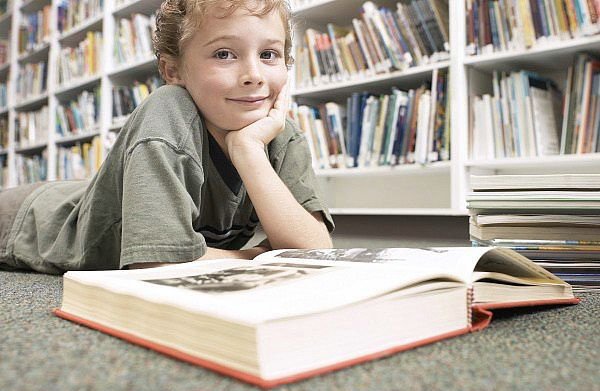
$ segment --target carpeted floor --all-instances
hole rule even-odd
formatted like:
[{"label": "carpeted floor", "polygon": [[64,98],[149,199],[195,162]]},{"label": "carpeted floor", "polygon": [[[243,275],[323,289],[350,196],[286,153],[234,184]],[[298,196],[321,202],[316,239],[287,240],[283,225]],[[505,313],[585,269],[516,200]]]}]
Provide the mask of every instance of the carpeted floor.
[{"label": "carpeted floor", "polygon": [[[327,375],[279,388],[283,390],[501,390],[600,390],[600,294],[586,294],[579,305],[574,306],[497,311],[491,326],[481,332],[462,336],[398,354],[391,357],[349,368]],[[151,351],[55,317],[50,311],[61,304],[62,277],[28,273],[0,272],[0,390],[249,390],[253,387],[200,368],[171,359]]]}]

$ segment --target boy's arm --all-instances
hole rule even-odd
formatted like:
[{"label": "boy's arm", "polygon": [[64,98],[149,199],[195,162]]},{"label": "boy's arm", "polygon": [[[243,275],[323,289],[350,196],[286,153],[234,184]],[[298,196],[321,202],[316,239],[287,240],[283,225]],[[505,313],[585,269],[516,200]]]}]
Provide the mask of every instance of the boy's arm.
[{"label": "boy's arm", "polygon": [[[262,245],[258,245],[251,248],[240,250],[226,250],[208,247],[206,253],[198,260],[211,259],[246,259],[250,260],[263,253],[270,250],[268,247]],[[161,266],[172,265],[172,262],[144,262],[142,263],[135,263],[127,266],[128,269],[136,269],[156,267]]]},{"label": "boy's arm", "polygon": [[268,116],[238,131],[231,131],[226,137],[227,151],[232,162],[245,185],[248,194],[253,204],[262,226],[273,249],[290,248],[332,248],[332,242],[320,212],[311,214],[300,205],[272,167],[264,150],[265,146],[283,130],[285,123],[286,93],[284,89],[280,94]]}]

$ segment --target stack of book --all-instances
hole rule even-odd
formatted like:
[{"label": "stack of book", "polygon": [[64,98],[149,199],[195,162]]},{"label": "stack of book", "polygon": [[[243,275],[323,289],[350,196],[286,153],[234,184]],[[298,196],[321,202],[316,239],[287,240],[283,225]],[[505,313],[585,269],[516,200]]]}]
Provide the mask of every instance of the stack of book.
[{"label": "stack of book", "polygon": [[573,285],[575,289],[591,291],[600,289],[600,174],[555,174],[551,175],[484,175],[471,177],[472,192],[467,196],[467,205],[470,211],[470,233],[473,244],[477,246],[499,246],[514,249]]}]

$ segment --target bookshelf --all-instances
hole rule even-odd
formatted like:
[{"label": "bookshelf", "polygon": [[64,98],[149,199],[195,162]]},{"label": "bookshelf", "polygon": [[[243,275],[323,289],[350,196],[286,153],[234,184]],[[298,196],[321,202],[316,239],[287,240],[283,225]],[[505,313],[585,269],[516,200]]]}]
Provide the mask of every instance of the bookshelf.
[{"label": "bookshelf", "polygon": [[[335,214],[364,215],[466,215],[465,196],[470,189],[469,174],[558,173],[598,172],[600,153],[593,153],[524,157],[488,157],[484,159],[474,159],[471,154],[473,96],[493,92],[492,72],[535,71],[555,81],[563,92],[566,86],[566,69],[572,65],[577,53],[600,54],[600,36],[598,32],[598,21],[569,35],[539,37],[526,47],[515,45],[504,48],[487,46],[475,51],[468,39],[469,7],[484,0],[448,1],[450,55],[447,59],[359,79],[306,86],[301,84],[292,95],[299,101],[312,105],[340,99],[353,92],[366,90],[378,94],[393,86],[406,90],[432,78],[432,73],[440,69],[449,69],[449,87],[451,94],[449,106],[451,137],[451,153],[449,161],[382,167],[365,168],[319,169],[317,173],[328,198],[329,204]],[[295,10],[300,28],[295,39],[303,39],[302,30],[312,28],[326,32],[326,24],[331,21],[346,26],[359,14],[363,1],[319,0],[297,0]],[[396,1],[376,1],[376,5],[393,8]],[[505,0],[501,5],[516,4],[520,2]],[[583,7],[583,3],[573,0],[574,6]]]},{"label": "bookshelf", "polygon": [[[118,20],[130,18],[137,13],[148,16],[155,12],[161,2],[157,0],[121,1],[109,0],[81,2],[81,8],[76,2],[61,0],[35,0],[31,1],[13,0],[4,14],[0,15],[0,40],[8,40],[8,62],[0,65],[0,83],[7,83],[8,106],[0,109],[0,123],[6,118],[8,142],[0,146],[0,188],[14,186],[40,178],[39,172],[32,175],[31,169],[36,165],[25,163],[26,167],[21,167],[22,162],[34,161],[47,172],[41,177],[49,180],[62,179],[61,172],[70,172],[69,164],[72,151],[87,149],[100,156],[88,156],[90,162],[97,158],[102,161],[124,122],[124,118],[113,119],[113,88],[121,86],[132,86],[158,74],[153,56],[146,53],[144,57],[128,63],[115,63],[113,52]],[[21,99],[16,99],[19,71],[27,64],[35,64],[41,62],[46,63],[45,91],[27,95]],[[23,129],[18,126],[19,115],[46,108],[45,131],[47,135],[45,139],[32,138],[25,146],[15,141]],[[39,16],[50,27],[38,35],[46,35],[40,42],[31,43],[28,50],[19,52],[19,41],[20,27],[27,16],[40,12],[49,5],[48,10]],[[55,130],[60,122],[60,108],[67,112],[63,119],[77,125],[65,134],[61,134]],[[78,61],[67,65],[69,78],[63,80],[59,77],[61,70],[61,61],[66,61],[65,50],[70,50],[72,59]],[[94,46],[95,68],[89,68],[89,62],[83,62],[86,68],[76,69],[75,65],[82,67],[78,57],[90,56],[89,46]],[[74,104],[90,103],[86,108],[87,118],[82,118],[83,108],[76,105],[78,116],[70,118]],[[90,175],[96,170],[88,167],[84,170]],[[88,97],[97,92],[97,101]],[[82,94],[87,94],[88,101],[81,98]]]},{"label": "bookshelf", "polygon": [[[450,97],[448,105],[451,150],[449,160],[415,164],[375,167],[318,169],[317,175],[333,213],[340,215],[418,215],[467,216],[465,199],[470,187],[468,178],[471,173],[490,173],[597,172],[600,161],[599,153],[548,156],[475,159],[470,156],[471,100],[474,95],[492,92],[492,72],[507,72],[530,69],[557,80],[560,88],[565,88],[564,72],[580,51],[600,55],[600,34],[579,34],[567,39],[541,37],[528,47],[513,47],[503,51],[488,46],[479,51],[473,49],[468,39],[468,7],[483,0],[448,1],[449,54],[405,68],[313,85],[292,83],[293,98],[300,104],[315,105],[331,101],[343,103],[351,93],[365,91],[375,94],[389,94],[393,86],[407,91],[428,82],[441,72],[448,72]],[[0,17],[0,40],[8,41],[8,62],[0,65],[0,83],[7,83],[8,106],[0,108],[0,125],[5,119],[9,142],[0,146],[1,186],[16,186],[22,178],[16,163],[24,158],[46,157],[47,179],[58,179],[59,148],[67,148],[99,138],[104,157],[127,117],[127,112],[115,116],[113,91],[143,83],[156,73],[156,63],[151,53],[141,53],[124,63],[115,62],[115,37],[119,34],[121,19],[131,18],[136,12],[150,17],[160,5],[161,0],[116,1],[105,0],[97,11],[58,32],[56,25],[65,8],[62,0],[14,0]],[[351,19],[358,17],[364,0],[291,0],[296,19],[295,47],[300,43],[306,29],[326,30],[327,22],[349,27]],[[97,72],[74,78],[66,83],[59,83],[59,59],[62,48],[75,48],[87,37],[89,32],[101,32],[103,39],[100,56],[102,60]],[[97,90],[99,94],[96,123],[76,134],[60,135],[54,131],[58,108],[78,99],[86,91],[90,93]],[[20,25],[25,15],[40,11],[47,5],[51,6],[49,16],[49,36],[24,54],[18,51]],[[21,113],[38,110],[47,107],[49,127],[46,138],[23,146],[13,142],[18,132],[16,123]],[[26,64],[34,64],[46,61],[47,82],[44,91],[16,100],[18,72]],[[375,4],[395,10],[396,0],[378,0]]]}]

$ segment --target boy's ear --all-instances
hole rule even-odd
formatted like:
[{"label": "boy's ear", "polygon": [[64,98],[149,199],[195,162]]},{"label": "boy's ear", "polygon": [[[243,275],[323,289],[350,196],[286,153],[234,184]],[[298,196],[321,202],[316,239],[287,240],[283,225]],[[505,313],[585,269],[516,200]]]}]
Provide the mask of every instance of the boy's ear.
[{"label": "boy's ear", "polygon": [[184,86],[184,82],[181,75],[179,68],[176,62],[169,58],[160,58],[159,63],[159,68],[167,84],[177,85]]}]

